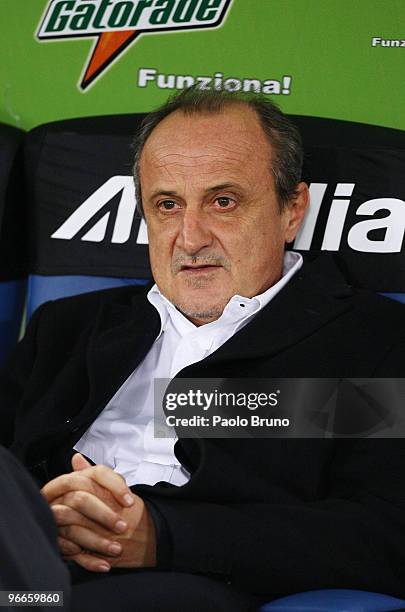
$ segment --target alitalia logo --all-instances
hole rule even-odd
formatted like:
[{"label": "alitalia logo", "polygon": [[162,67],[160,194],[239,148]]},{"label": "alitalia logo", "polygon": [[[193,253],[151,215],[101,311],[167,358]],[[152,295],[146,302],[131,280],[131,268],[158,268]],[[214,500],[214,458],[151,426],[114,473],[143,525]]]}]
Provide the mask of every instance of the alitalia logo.
[{"label": "alitalia logo", "polygon": [[[405,232],[405,201],[397,198],[387,197],[371,199],[361,203],[355,211],[356,222],[351,221],[351,227],[347,228],[347,218],[355,183],[338,182],[335,187],[332,202],[325,201],[325,195],[329,183],[310,183],[311,204],[303,224],[295,240],[294,249],[306,251],[310,251],[321,208],[325,205],[328,209],[326,224],[322,227],[323,238],[321,250],[338,251],[343,247],[349,247],[354,251],[366,253],[400,253],[403,247]],[[111,211],[107,204],[120,193],[120,198],[116,205],[113,234],[110,243],[123,244],[130,240],[132,226],[135,221],[136,203],[132,176],[118,175],[110,178],[86,199],[51,235],[51,239],[66,240],[78,240],[86,242],[102,242],[106,240],[107,227]],[[141,219],[136,240],[136,244],[148,244],[146,223]],[[383,239],[373,240],[369,235],[372,230],[384,230]],[[347,244],[343,244],[344,227],[348,230],[346,238]],[[382,218],[379,213],[383,211],[390,213]],[[85,227],[86,233],[81,235]]]},{"label": "alitalia logo", "polygon": [[233,0],[49,0],[42,17],[36,36],[39,41],[67,39],[86,37],[97,37],[86,63],[79,83],[79,89],[84,90],[100,76],[142,33],[163,32],[217,27],[222,23]]}]

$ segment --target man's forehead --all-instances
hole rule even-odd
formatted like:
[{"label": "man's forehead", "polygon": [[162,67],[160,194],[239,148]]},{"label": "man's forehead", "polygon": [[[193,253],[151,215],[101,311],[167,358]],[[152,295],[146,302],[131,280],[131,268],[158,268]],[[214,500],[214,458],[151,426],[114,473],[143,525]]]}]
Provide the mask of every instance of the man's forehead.
[{"label": "man's forehead", "polygon": [[267,164],[271,151],[270,142],[265,134],[255,111],[246,105],[238,104],[233,104],[218,112],[201,112],[185,113],[179,109],[162,120],[152,132],[145,144],[141,157],[141,161],[158,166],[173,162],[185,166],[196,161],[204,165],[208,165],[216,160],[232,163],[233,157],[236,162],[245,159],[251,159],[253,153],[258,161],[260,157],[266,158]]}]

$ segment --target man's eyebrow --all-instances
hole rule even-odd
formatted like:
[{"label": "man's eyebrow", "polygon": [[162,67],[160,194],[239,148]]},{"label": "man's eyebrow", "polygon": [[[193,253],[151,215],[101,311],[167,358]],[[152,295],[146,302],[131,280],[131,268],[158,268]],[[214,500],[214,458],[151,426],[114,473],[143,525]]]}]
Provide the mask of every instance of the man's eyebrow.
[{"label": "man's eyebrow", "polygon": [[150,197],[151,199],[154,198],[158,196],[176,196],[178,192],[158,189],[151,193]]},{"label": "man's eyebrow", "polygon": [[[222,183],[205,189],[205,193],[208,194],[215,193],[215,192],[227,189],[238,189],[238,190],[242,189],[241,186],[236,183]],[[173,197],[179,194],[174,190],[165,190],[157,189],[151,193],[150,198],[152,199],[158,196],[166,196]]]},{"label": "man's eyebrow", "polygon": [[209,194],[214,192],[229,189],[236,189],[240,190],[241,186],[236,183],[232,183],[228,182],[230,183],[224,183],[220,184],[210,187],[205,190],[205,193]]}]

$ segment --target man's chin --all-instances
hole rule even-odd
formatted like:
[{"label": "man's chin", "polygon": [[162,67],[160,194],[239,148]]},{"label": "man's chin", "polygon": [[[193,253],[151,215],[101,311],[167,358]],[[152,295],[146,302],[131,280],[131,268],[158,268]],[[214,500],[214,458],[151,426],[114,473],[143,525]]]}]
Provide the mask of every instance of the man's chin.
[{"label": "man's chin", "polygon": [[194,323],[200,325],[212,322],[218,319],[222,314],[225,307],[226,303],[220,303],[210,304],[206,302],[202,304],[179,300],[178,302],[174,301],[176,307],[183,315]]}]

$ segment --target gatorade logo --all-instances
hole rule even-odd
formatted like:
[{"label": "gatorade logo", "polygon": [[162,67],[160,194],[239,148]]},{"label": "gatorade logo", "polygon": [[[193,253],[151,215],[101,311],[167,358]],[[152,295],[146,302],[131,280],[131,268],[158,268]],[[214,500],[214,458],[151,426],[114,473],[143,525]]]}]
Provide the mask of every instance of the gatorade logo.
[{"label": "gatorade logo", "polygon": [[142,33],[176,31],[187,29],[213,28],[221,24],[233,0],[50,0],[45,9],[36,36],[39,41],[88,37],[97,37],[86,63],[79,84],[79,89],[84,90],[100,76]]},{"label": "gatorade logo", "polygon": [[[95,222],[79,240],[90,242],[100,242],[105,240],[107,226],[111,212],[107,204],[121,192],[121,197],[117,206],[111,243],[122,243],[129,241],[136,208],[133,180],[131,176],[113,176],[88,197],[52,235],[52,239],[73,240],[95,216]],[[405,201],[397,198],[374,198],[361,203],[355,213],[359,220],[351,226],[347,234],[347,244],[354,251],[369,253],[401,253],[405,232]],[[323,233],[322,251],[338,251],[342,246],[342,238],[353,191],[355,187],[355,183],[337,183],[331,204],[324,202],[328,183],[312,183],[310,187],[311,201],[310,208],[294,244],[295,249],[304,251],[310,250],[321,206],[329,206],[329,211]],[[139,227],[136,244],[147,244],[146,223],[142,220]],[[385,231],[382,239],[374,240],[370,238],[370,232],[377,229]],[[108,209],[100,219],[100,212],[104,206]],[[381,211],[386,213],[384,217],[374,215]]]}]

